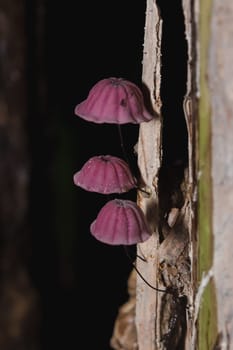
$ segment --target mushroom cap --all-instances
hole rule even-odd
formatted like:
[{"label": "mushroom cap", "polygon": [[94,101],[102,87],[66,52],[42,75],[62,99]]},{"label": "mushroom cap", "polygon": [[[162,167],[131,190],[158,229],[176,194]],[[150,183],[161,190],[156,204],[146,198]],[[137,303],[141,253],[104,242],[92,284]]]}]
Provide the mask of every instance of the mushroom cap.
[{"label": "mushroom cap", "polygon": [[92,235],[98,240],[104,243],[111,245],[130,245],[142,242],[148,239],[151,235],[151,231],[146,221],[144,214],[142,210],[135,202],[129,200],[115,199],[108,202],[102,208],[97,216],[96,220],[91,224],[90,229]]},{"label": "mushroom cap", "polygon": [[120,78],[111,77],[111,78],[102,79],[93,86],[88,95],[87,99],[80,103],[75,108],[75,114],[80,117],[88,121],[98,123],[110,123],[123,124],[130,123],[137,124],[143,122],[147,122],[154,118],[146,109],[144,105],[144,101],[142,93],[138,86],[127,80]]},{"label": "mushroom cap", "polygon": [[114,156],[108,155],[101,155],[99,156],[95,156],[89,159],[83,166],[80,171],[74,174],[73,178],[74,184],[88,191],[101,193],[105,194],[116,193],[121,193],[126,192],[136,187],[136,179],[132,175],[130,169],[128,165],[125,161],[120,158]]}]

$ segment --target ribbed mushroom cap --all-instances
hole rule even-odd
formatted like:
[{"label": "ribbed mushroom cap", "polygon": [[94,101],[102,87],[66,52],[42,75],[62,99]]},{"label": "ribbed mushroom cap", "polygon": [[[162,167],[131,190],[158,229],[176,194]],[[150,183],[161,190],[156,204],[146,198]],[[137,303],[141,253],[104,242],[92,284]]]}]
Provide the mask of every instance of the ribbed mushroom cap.
[{"label": "ribbed mushroom cap", "polygon": [[135,202],[129,200],[115,199],[108,202],[102,208],[97,216],[96,220],[91,224],[90,229],[93,236],[98,240],[104,243],[112,245],[130,245],[145,241],[151,236],[151,231],[146,221],[144,214],[142,210]]},{"label": "ribbed mushroom cap", "polygon": [[101,155],[99,156],[95,156],[89,159],[83,166],[80,171],[74,174],[73,180],[75,185],[79,186],[88,191],[101,193],[106,194],[117,193],[121,193],[126,192],[136,187],[136,180],[131,173],[128,165],[125,161],[120,158],[114,156],[108,155]]},{"label": "ribbed mushroom cap", "polygon": [[125,79],[112,77],[110,78],[102,79],[93,86],[88,95],[87,99],[80,103],[75,108],[75,114],[88,121],[98,123],[111,123],[122,124],[131,123],[136,124],[150,121],[154,117],[146,109],[144,105],[144,101],[142,93],[138,86],[131,82]]}]

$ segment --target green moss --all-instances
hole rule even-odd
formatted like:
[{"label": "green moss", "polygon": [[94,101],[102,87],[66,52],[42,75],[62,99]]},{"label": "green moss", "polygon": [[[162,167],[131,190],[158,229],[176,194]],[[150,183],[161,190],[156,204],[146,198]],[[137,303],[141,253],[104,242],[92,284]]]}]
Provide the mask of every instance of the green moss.
[{"label": "green moss", "polygon": [[[200,0],[199,34],[200,52],[200,82],[199,119],[199,165],[200,177],[198,191],[199,191],[198,214],[199,245],[198,268],[198,277],[200,282],[203,273],[208,271],[212,265],[213,257],[212,215],[212,192],[211,169],[211,116],[210,101],[207,77],[208,77],[208,55],[210,32],[210,19],[212,8],[212,0]],[[202,302],[198,322],[198,350],[208,350],[213,348],[217,334],[217,322],[216,305],[215,290],[213,282],[210,282],[205,291],[202,298]]]},{"label": "green moss", "polygon": [[200,90],[199,113],[199,170],[201,174],[199,184],[199,230],[200,234],[199,239],[199,278],[201,278],[202,272],[208,270],[212,264],[212,250],[213,246],[212,237],[212,194],[211,171],[211,118],[210,103],[207,78],[208,60],[208,46],[210,26],[211,0],[200,0],[200,16],[199,20],[200,48]]},{"label": "green moss", "polygon": [[211,280],[205,290],[203,294],[199,313],[198,326],[198,338],[199,342],[198,347],[199,350],[212,350],[216,341],[217,333],[217,323],[216,325],[217,315],[215,305],[212,301],[215,301],[215,288],[213,280]]}]

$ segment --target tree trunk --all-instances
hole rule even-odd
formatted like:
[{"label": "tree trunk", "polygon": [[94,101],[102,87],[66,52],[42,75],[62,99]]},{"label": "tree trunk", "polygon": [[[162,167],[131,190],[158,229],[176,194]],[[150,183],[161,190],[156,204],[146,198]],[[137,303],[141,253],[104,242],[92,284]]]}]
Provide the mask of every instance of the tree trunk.
[{"label": "tree trunk", "polygon": [[[213,233],[213,264],[210,271],[212,272],[216,291],[218,336],[215,345],[215,349],[233,349],[233,271],[230,264],[233,260],[233,251],[231,247],[233,243],[233,216],[232,218],[233,207],[233,97],[232,93],[233,89],[233,68],[232,64],[233,58],[233,48],[232,44],[233,26],[233,3],[229,0],[214,0],[208,5],[210,22],[206,22],[206,17],[201,20],[208,23],[209,41],[206,51],[206,60],[203,69],[203,73],[207,77],[206,84],[208,91],[210,137],[211,161],[210,175],[212,179],[212,209],[211,218]],[[206,347],[202,346],[201,350]]]},{"label": "tree trunk", "polygon": [[[231,43],[233,31],[233,6],[229,0],[182,1],[182,10],[184,18],[184,28],[187,45],[187,57],[186,92],[183,97],[183,111],[187,129],[187,163],[184,156],[180,169],[176,164],[168,164],[166,159],[169,146],[163,139],[169,124],[173,122],[167,118],[166,96],[160,91],[165,79],[167,85],[171,84],[161,68],[166,60],[166,53],[162,49],[168,24],[160,1],[147,0],[147,4],[142,79],[145,86],[145,96],[149,97],[150,106],[156,115],[154,120],[140,126],[138,148],[138,164],[141,172],[142,184],[150,194],[146,197],[143,192],[138,192],[138,203],[142,208],[153,231],[152,237],[147,241],[138,245],[138,255],[144,259],[137,258],[137,267],[145,279],[153,286],[166,292],[156,291],[148,285],[137,274],[135,306],[130,315],[135,319],[135,328],[134,337],[130,344],[122,340],[122,335],[126,336],[122,328],[115,349],[163,350],[176,349],[197,349],[202,350],[231,349],[233,342],[231,335],[233,331],[232,313],[233,275],[230,265],[233,255],[231,248],[233,222],[231,213],[233,208],[232,192],[233,188],[233,151],[232,70],[233,49]],[[176,128],[176,137],[183,137]],[[168,3],[164,6],[170,7]]]}]

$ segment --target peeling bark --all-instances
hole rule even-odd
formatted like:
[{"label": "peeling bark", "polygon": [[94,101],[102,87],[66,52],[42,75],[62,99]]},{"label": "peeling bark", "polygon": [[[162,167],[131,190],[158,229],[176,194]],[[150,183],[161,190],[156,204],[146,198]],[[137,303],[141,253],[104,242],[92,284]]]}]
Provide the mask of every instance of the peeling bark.
[{"label": "peeling bark", "polygon": [[[184,100],[184,111],[188,132],[188,167],[184,172],[181,183],[175,185],[177,178],[176,169],[169,169],[169,177],[161,169],[162,153],[161,142],[162,122],[160,94],[159,88],[161,81],[160,73],[161,57],[161,46],[162,24],[157,9],[153,9],[158,17],[149,17],[152,22],[146,22],[144,50],[146,51],[143,62],[143,81],[149,88],[153,109],[159,116],[153,123],[140,126],[138,153],[138,162],[144,184],[150,189],[151,194],[148,199],[139,193],[138,203],[143,209],[152,228],[154,233],[151,239],[142,244],[138,245],[138,254],[146,258],[146,263],[138,259],[137,266],[148,282],[160,289],[167,290],[173,293],[166,293],[156,292],[150,288],[138,277],[136,315],[136,320],[139,349],[155,350],[160,349],[191,349],[193,321],[193,304],[195,285],[196,273],[193,267],[194,261],[193,253],[196,248],[195,188],[196,184],[195,143],[194,103],[196,98],[195,91],[195,75],[191,69],[191,63],[194,55],[193,44],[191,40],[193,34],[192,9],[190,4],[183,3],[184,8],[186,31],[186,36],[188,43],[188,63],[187,91]],[[171,194],[167,199],[166,187],[168,183],[173,181]],[[178,215],[171,226],[169,219],[174,209]],[[157,29],[156,36],[151,33]],[[150,13],[150,2],[148,2],[148,8]],[[154,75],[154,81],[150,80]]]},{"label": "peeling bark", "polygon": [[[149,190],[150,194],[149,199],[142,193],[138,193],[138,203],[143,210],[151,227],[153,233],[151,238],[145,242],[138,245],[138,255],[143,256],[147,262],[137,259],[137,267],[147,281],[152,285],[158,288],[160,287],[156,272],[159,263],[157,251],[159,243],[158,224],[158,219],[159,215],[158,210],[158,181],[159,171],[161,164],[161,129],[162,131],[161,110],[160,85],[161,81],[161,40],[162,22],[155,1],[149,0],[147,4],[145,30],[144,43],[142,80],[147,90],[149,98],[150,105],[156,115],[155,119],[148,123],[141,124],[139,132],[138,149],[138,163],[141,174],[143,185]],[[137,331],[138,349],[144,349],[153,350],[157,348],[158,339],[160,333],[159,328],[160,320],[157,318],[158,314],[155,310],[159,308],[158,294],[152,289],[138,276],[137,281],[136,325]]]}]

